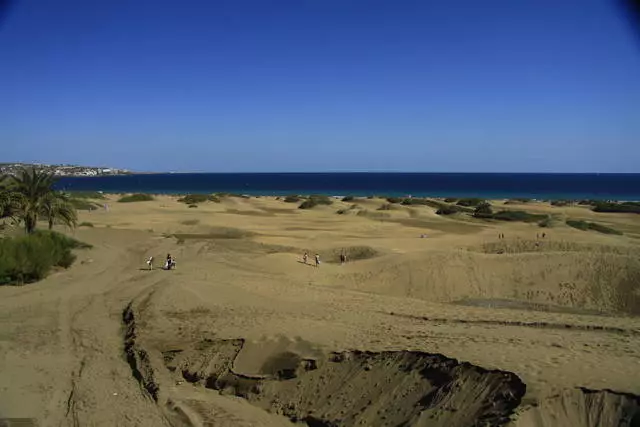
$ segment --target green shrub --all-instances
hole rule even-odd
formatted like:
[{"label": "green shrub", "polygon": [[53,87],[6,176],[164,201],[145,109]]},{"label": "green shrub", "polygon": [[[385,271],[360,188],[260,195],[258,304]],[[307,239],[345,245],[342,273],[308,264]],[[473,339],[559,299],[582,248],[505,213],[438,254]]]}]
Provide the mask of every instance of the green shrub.
[{"label": "green shrub", "polygon": [[19,284],[35,282],[44,278],[54,266],[68,268],[75,260],[75,255],[70,251],[73,249],[90,247],[90,246],[67,236],[51,231],[37,231],[32,234],[18,237],[0,239],[0,284]]},{"label": "green shrub", "polygon": [[533,214],[523,211],[510,211],[506,210],[504,211],[500,211],[492,215],[491,218],[496,220],[507,221],[533,222],[538,222],[548,218],[548,216],[543,214]]},{"label": "green shrub", "polygon": [[619,231],[601,224],[588,222],[580,220],[567,220],[566,224],[571,227],[584,231],[593,230],[605,234],[622,235],[623,233]]},{"label": "green shrub", "polygon": [[312,195],[299,206],[299,209],[309,209],[319,205],[330,205],[333,203],[327,196],[317,195]]},{"label": "green shrub", "polygon": [[460,209],[454,205],[449,205],[447,206],[443,206],[439,208],[436,212],[437,215],[451,215],[460,212]]},{"label": "green shrub", "polygon": [[490,204],[488,202],[484,202],[480,204],[479,204],[474,211],[474,212],[473,216],[477,218],[492,218],[493,214],[492,208]]},{"label": "green shrub", "polygon": [[80,199],[105,199],[105,195],[101,192],[95,191],[71,191],[67,193],[71,198]]},{"label": "green shrub", "polygon": [[117,201],[122,203],[135,202],[153,201],[155,199],[152,195],[144,193],[134,193],[136,194],[127,195],[122,197]]},{"label": "green shrub", "polygon": [[88,227],[93,228],[94,226],[94,224],[90,222],[83,222],[79,224],[78,227]]},{"label": "green shrub", "polygon": [[525,204],[531,202],[532,199],[528,198],[513,198],[506,201],[505,200],[505,204]]},{"label": "green shrub", "polygon": [[612,202],[607,202],[597,201],[594,206],[593,211],[598,212],[624,213],[640,213],[640,202],[624,202],[620,203]]},{"label": "green shrub", "polygon": [[394,204],[403,202],[403,198],[395,197],[389,197],[386,199],[388,203]]},{"label": "green shrub", "polygon": [[188,208],[196,208],[199,206],[195,204],[190,204],[189,203]]},{"label": "green shrub", "polygon": [[216,202],[220,202],[219,198],[213,195],[201,194],[188,194],[178,199],[177,201],[188,205],[192,205],[200,203],[204,203],[209,201]]},{"label": "green shrub", "polygon": [[300,196],[296,195],[289,195],[284,198],[284,202],[289,203],[296,203],[300,201],[301,200]]},{"label": "green shrub", "polygon": [[486,201],[484,199],[476,198],[464,198],[457,201],[456,205],[460,206],[469,207],[475,207]]},{"label": "green shrub", "polygon": [[[419,205],[429,205],[430,201],[426,199],[420,198],[406,198],[401,201],[401,204],[406,206]],[[438,202],[433,202],[436,203]]]},{"label": "green shrub", "polygon": [[618,230],[596,223],[589,223],[589,229],[600,233],[607,234],[618,235],[622,235],[623,233]]},{"label": "green shrub", "polygon": [[567,206],[573,203],[569,200],[553,200],[549,203],[553,206],[560,207]]},{"label": "green shrub", "polygon": [[456,203],[458,200],[458,198],[449,197],[444,199],[444,202],[449,203]]},{"label": "green shrub", "polygon": [[353,196],[346,196],[342,198],[342,201],[345,202],[350,202],[355,200],[355,197]]}]

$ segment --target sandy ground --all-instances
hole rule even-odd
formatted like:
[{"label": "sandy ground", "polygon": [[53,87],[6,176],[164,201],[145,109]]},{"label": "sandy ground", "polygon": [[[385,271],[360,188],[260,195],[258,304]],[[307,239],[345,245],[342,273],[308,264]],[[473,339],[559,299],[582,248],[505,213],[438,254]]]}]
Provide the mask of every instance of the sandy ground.
[{"label": "sandy ground", "polygon": [[[639,259],[640,217],[632,215],[594,213],[583,207],[556,208],[540,202],[505,208],[552,213],[558,224],[545,230],[534,224],[481,222],[468,218],[441,218],[429,206],[377,211],[384,201],[366,199],[303,210],[273,198],[227,198],[190,208],[165,195],[152,202],[117,204],[115,196],[108,201],[109,209],[80,213],[81,220],[94,224],[71,233],[95,248],[79,251],[76,265],[29,286],[0,288],[0,417],[34,418],[40,426],[276,426],[299,425],[320,426],[385,425],[448,426],[507,425],[518,427],[640,425],[640,375],[640,322]],[[566,217],[594,221],[625,231],[623,237],[580,231],[563,225]],[[168,272],[158,268],[168,252],[177,259],[177,269]],[[305,250],[323,260],[319,268],[300,262]],[[157,268],[147,272],[144,260],[154,255]],[[350,256],[346,265],[335,262],[342,249]]]}]

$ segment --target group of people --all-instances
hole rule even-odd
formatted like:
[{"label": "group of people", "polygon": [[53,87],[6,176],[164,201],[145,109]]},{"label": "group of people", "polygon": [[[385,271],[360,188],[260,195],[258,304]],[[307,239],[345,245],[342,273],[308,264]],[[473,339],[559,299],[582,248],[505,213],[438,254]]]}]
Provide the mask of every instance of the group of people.
[{"label": "group of people", "polygon": [[[347,257],[345,252],[343,251],[340,255],[340,261],[341,265],[345,264],[347,260]],[[315,259],[315,267],[319,267],[321,262],[320,260],[320,256],[317,252],[314,257]],[[302,257],[303,262],[304,264],[308,264],[308,260],[309,256],[307,251],[305,251]]]},{"label": "group of people", "polygon": [[[170,255],[172,254],[167,254],[166,260],[163,269],[168,270],[175,269],[176,265],[176,260]],[[147,260],[146,262],[149,270],[153,270],[153,260],[154,260],[153,256],[150,256]]]}]

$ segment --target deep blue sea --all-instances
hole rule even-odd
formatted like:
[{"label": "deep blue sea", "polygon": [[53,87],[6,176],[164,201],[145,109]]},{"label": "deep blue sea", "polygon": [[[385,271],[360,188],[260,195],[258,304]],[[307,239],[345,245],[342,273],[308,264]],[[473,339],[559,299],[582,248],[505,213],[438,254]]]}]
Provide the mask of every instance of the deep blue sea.
[{"label": "deep blue sea", "polygon": [[640,174],[560,174],[466,173],[189,173],[185,174],[139,174],[119,176],[85,177],[62,177],[57,184],[57,188],[72,191],[102,191],[110,193],[125,193],[132,192],[169,194],[227,192],[254,195],[316,194],[365,196],[372,195],[398,196],[467,197],[498,198],[583,199],[640,200]]}]

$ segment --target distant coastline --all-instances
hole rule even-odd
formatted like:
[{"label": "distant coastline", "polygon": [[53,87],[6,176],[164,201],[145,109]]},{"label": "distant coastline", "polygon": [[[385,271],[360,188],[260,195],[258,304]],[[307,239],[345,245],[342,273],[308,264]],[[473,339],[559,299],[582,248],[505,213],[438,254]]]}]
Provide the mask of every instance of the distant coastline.
[{"label": "distant coastline", "polygon": [[102,191],[106,193],[143,193],[166,194],[207,193],[221,192],[252,195],[279,196],[291,194],[319,194],[341,196],[360,196],[469,197],[478,197],[489,199],[525,198],[543,200],[581,200],[585,199],[602,200],[640,200],[640,174],[576,174],[486,173],[354,173],[135,173],[120,175],[85,177],[59,177],[57,188],[69,191]]}]

